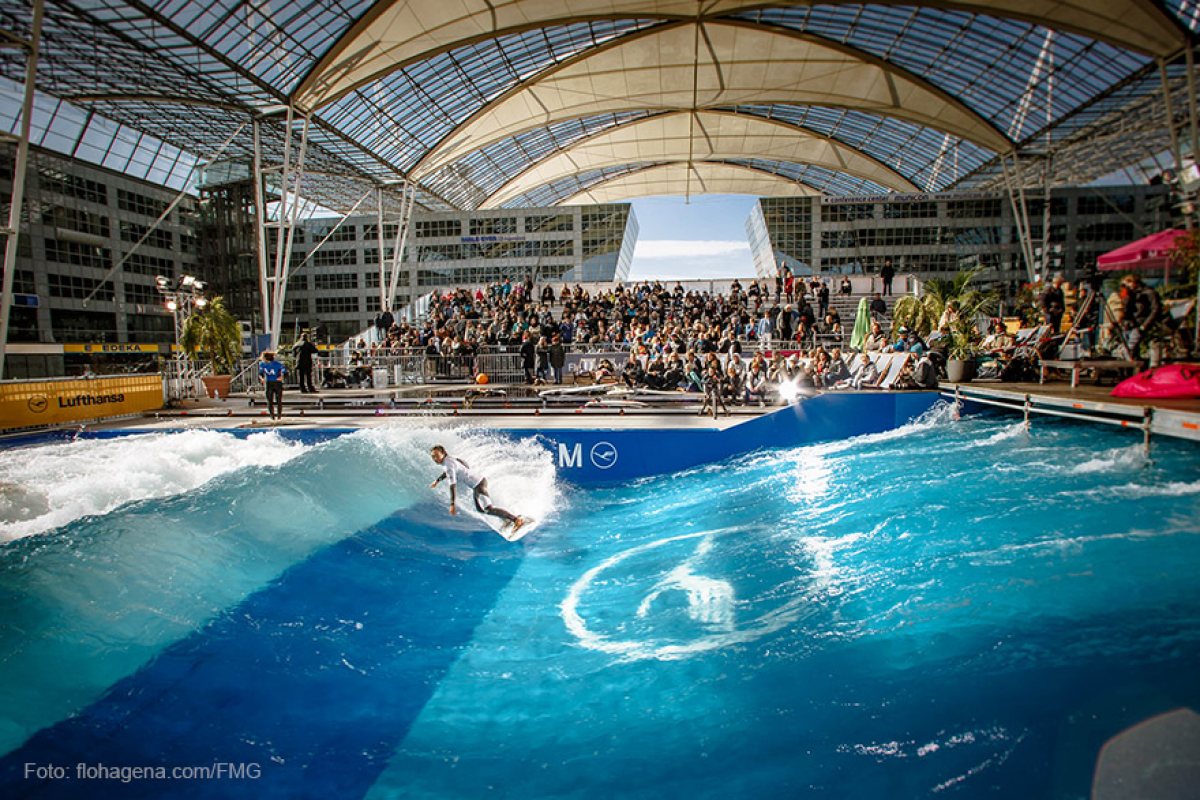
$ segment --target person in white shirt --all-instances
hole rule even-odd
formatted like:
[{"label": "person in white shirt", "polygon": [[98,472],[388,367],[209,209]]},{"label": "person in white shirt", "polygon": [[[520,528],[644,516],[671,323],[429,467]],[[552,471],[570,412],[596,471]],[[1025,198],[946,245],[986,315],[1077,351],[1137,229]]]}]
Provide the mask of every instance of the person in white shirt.
[{"label": "person in white shirt", "polygon": [[456,515],[457,486],[460,481],[467,487],[473,489],[475,506],[480,513],[498,517],[506,521],[501,532],[507,535],[511,535],[528,523],[527,519],[493,505],[487,491],[487,478],[479,476],[469,470],[469,466],[462,460],[449,454],[443,446],[435,445],[431,450],[431,459],[446,470],[429,486],[434,489],[443,479],[448,479],[450,487],[450,514]]}]

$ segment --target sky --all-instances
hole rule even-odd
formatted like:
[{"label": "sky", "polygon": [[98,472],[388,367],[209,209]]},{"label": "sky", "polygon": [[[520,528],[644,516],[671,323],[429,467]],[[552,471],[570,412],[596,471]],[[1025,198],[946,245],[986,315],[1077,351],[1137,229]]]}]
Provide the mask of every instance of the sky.
[{"label": "sky", "polygon": [[631,200],[640,229],[631,265],[629,281],[656,280],[739,278],[754,277],[754,270],[745,225],[757,198],[737,195],[704,195],[687,199],[680,197],[654,197]]}]

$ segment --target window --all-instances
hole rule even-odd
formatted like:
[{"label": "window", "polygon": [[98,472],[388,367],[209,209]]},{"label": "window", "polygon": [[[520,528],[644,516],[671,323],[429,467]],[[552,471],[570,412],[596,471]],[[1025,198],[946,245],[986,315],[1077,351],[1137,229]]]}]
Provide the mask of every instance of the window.
[{"label": "window", "polygon": [[462,222],[458,220],[432,220],[428,221],[417,221],[416,226],[416,237],[421,238],[444,237],[458,237],[462,235]]},{"label": "window", "polygon": [[157,218],[169,207],[169,202],[122,189],[118,189],[118,206],[121,210]]},{"label": "window", "polygon": [[884,203],[883,208],[883,215],[885,219],[935,218],[937,214],[937,202],[904,202]]},{"label": "window", "polygon": [[845,203],[847,204],[826,205],[822,206],[821,221],[830,222],[841,222],[875,218],[875,205],[871,203]]},{"label": "window", "polygon": [[462,249],[462,245],[423,245],[418,248],[417,260],[422,262],[431,261],[462,260],[463,256]]},{"label": "window", "polygon": [[356,251],[351,249],[330,249],[322,248],[313,254],[311,260],[312,265],[316,267],[332,267],[353,266],[357,264],[357,258]]},{"label": "window", "polygon": [[378,295],[372,295],[365,298],[365,311],[367,312],[376,313],[380,311],[382,306],[381,299]]},{"label": "window", "polygon": [[[378,236],[377,237],[378,224],[368,224],[363,226],[362,233],[362,240],[368,242],[377,242]],[[384,242],[394,242],[397,236],[399,228],[398,224],[394,223],[384,223]]]},{"label": "window", "polygon": [[125,301],[129,303],[147,305],[161,305],[164,299],[155,286],[149,285],[126,283],[123,288]]},{"label": "window", "polygon": [[[52,297],[83,299],[89,296],[100,284],[100,280],[67,275],[61,275],[52,273],[48,275],[49,291]],[[111,282],[105,282],[99,292],[95,295],[94,299],[108,301],[113,301],[113,286]]]},{"label": "window", "polygon": [[469,228],[471,236],[484,235],[515,234],[517,229],[517,221],[515,217],[500,217],[496,218],[470,219]]},{"label": "window", "polygon": [[355,313],[359,312],[359,297],[318,297],[316,300],[316,311],[319,314],[330,313]]},{"label": "window", "polygon": [[174,249],[172,233],[158,228],[151,231],[149,226],[142,225],[123,219],[120,223],[121,239],[126,242],[136,243],[149,233],[142,245],[170,250]]},{"label": "window", "polygon": [[85,244],[47,239],[45,243],[46,257],[48,261],[64,264],[91,267],[99,269],[107,269],[111,268],[110,253],[108,249]]},{"label": "window", "polygon": [[1101,241],[1118,242],[1127,242],[1136,238],[1134,226],[1129,223],[1096,223],[1079,226],[1076,231],[1076,242],[1097,242]]},{"label": "window", "polygon": [[124,263],[122,268],[124,272],[147,275],[162,275],[168,277],[173,277],[175,273],[175,265],[172,260],[148,255],[138,252],[133,252]]},{"label": "window", "polygon": [[333,242],[352,242],[356,240],[356,226],[351,224],[343,224],[334,231],[335,222],[334,224],[315,226],[311,229],[312,241],[316,242],[320,242],[333,231],[328,241]]},{"label": "window", "polygon": [[964,200],[947,202],[947,215],[952,218],[977,218],[1000,217],[1002,213],[1002,205],[1000,199],[990,199],[986,200]]},{"label": "window", "polygon": [[574,216],[569,214],[535,215],[530,214],[525,218],[525,229],[526,233],[557,231],[571,231],[574,227]]},{"label": "window", "polygon": [[319,291],[324,290],[333,290],[358,289],[358,277],[357,273],[335,273],[333,274],[318,274],[314,276],[315,289]]},{"label": "window", "polygon": [[39,165],[38,170],[39,182],[43,191],[48,191],[74,198],[107,205],[107,189],[103,184],[66,173],[47,165]]},{"label": "window", "polygon": [[1099,195],[1097,196],[1083,196],[1078,198],[1078,215],[1085,215],[1114,214],[1118,213],[1129,214],[1134,212],[1136,207],[1135,197],[1128,195]]},{"label": "window", "polygon": [[109,237],[109,223],[107,217],[77,209],[58,206],[53,206],[43,210],[43,220],[46,225],[62,228],[103,237]]}]

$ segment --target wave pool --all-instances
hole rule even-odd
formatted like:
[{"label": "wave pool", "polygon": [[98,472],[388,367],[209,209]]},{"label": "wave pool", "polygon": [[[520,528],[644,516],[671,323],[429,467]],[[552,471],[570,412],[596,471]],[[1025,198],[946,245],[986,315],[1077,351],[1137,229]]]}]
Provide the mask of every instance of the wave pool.
[{"label": "wave pool", "polygon": [[[1158,440],[1149,459],[1130,433],[1070,423],[985,416],[957,420],[944,408],[896,431],[839,442],[756,453],[673,475],[585,490],[557,480],[551,454],[538,440],[399,427],[362,431],[319,443],[198,431],[68,443],[0,451],[0,787],[12,797],[678,797],[1087,797],[1100,747],[1119,731],[1164,711],[1200,705],[1195,666],[1200,655],[1200,460],[1192,443]],[[542,520],[524,541],[510,545],[470,513],[450,518],[427,449],[439,441],[489,477],[497,504]]]}]

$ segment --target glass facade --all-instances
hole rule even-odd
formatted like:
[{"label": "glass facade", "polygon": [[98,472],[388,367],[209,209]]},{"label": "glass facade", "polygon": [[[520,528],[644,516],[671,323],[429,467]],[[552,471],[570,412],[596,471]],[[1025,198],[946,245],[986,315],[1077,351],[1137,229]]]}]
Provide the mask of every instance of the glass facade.
[{"label": "glass facade", "polygon": [[[797,274],[874,274],[890,259],[898,271],[928,278],[976,266],[985,267],[984,279],[1002,282],[1025,282],[1028,276],[1008,195],[978,193],[899,195],[871,197],[761,198],[746,223],[757,276],[772,279],[781,266]],[[1173,219],[1168,189],[1158,186],[1054,189],[1049,202],[1050,226],[1046,237],[1046,199],[1026,199],[1033,246],[1050,254],[1038,268],[1041,273],[1061,272],[1073,281],[1093,267],[1097,256],[1133,240],[1171,226]]]},{"label": "glass facade", "polygon": [[[38,148],[31,148],[25,191],[28,222],[18,241],[16,293],[29,305],[15,306],[9,341],[16,343],[55,343],[126,342],[168,344],[174,341],[173,321],[156,287],[155,277],[196,274],[200,265],[194,252],[180,247],[181,242],[194,241],[198,224],[197,201],[187,196],[153,231],[151,227],[176,197],[176,191],[79,161],[67,159]],[[9,197],[16,146],[0,144],[0,195]],[[133,251],[135,243],[144,237],[145,241]]]}]

